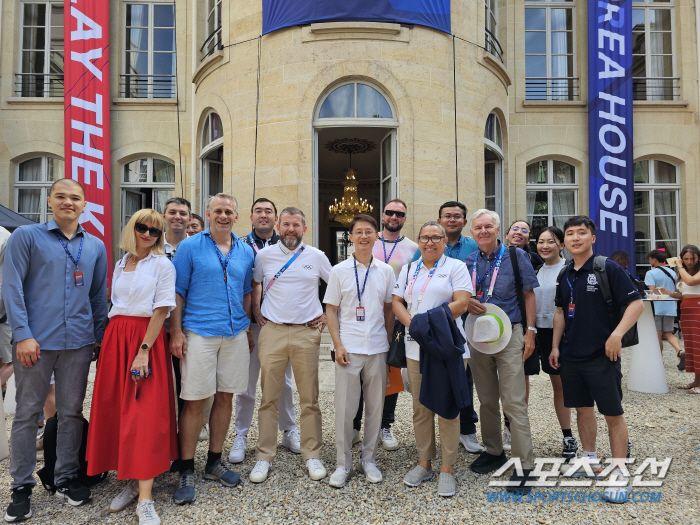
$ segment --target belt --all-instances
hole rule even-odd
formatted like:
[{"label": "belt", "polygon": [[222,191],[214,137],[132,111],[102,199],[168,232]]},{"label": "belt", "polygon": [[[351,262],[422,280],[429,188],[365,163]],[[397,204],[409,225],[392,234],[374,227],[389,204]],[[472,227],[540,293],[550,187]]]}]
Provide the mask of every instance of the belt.
[{"label": "belt", "polygon": [[274,324],[286,326],[301,326],[309,328],[311,328],[310,323],[311,322],[301,323],[279,323],[268,320],[270,319],[265,318],[266,321],[271,322]]}]

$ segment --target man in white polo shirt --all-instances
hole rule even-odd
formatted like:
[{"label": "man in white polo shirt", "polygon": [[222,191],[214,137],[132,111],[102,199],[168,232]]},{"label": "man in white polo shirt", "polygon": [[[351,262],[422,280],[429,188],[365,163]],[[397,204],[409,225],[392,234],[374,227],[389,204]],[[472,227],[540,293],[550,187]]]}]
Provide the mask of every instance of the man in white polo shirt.
[{"label": "man in white polo shirt", "polygon": [[381,425],[387,378],[386,354],[389,348],[389,335],[393,329],[394,317],[391,304],[395,277],[391,267],[373,257],[372,250],[377,238],[378,224],[372,216],[358,214],[349,225],[350,239],[354,246],[354,255],[333,268],[324,300],[327,309],[328,325],[336,353],[334,406],[336,431],[337,469],[330,479],[330,485],[337,488],[344,486],[352,466],[353,417],[362,391],[366,407],[365,416],[365,431],[360,465],[370,483],[379,483],[384,479],[376,464],[378,438]]},{"label": "man in white polo shirt", "polygon": [[332,266],[324,253],[303,243],[303,236],[307,229],[303,212],[297,208],[289,207],[280,212],[278,225],[279,243],[260,250],[255,261],[253,279],[263,284],[264,299],[262,303],[258,347],[261,370],[262,399],[258,413],[259,425],[259,436],[256,448],[257,462],[249,477],[251,482],[259,483],[267,479],[270,463],[276,454],[280,396],[287,366],[290,360],[300,398],[301,414],[300,422],[301,438],[301,453],[313,480],[323,479],[327,474],[320,457],[322,445],[322,416],[318,402],[319,388],[318,370],[321,333],[327,321],[319,299],[319,280],[328,281]]}]

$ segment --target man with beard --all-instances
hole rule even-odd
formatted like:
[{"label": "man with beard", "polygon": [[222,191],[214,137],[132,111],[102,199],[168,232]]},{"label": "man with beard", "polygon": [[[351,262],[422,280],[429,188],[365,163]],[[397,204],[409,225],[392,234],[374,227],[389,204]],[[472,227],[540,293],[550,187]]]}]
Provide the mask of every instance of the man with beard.
[{"label": "man with beard", "polygon": [[[230,463],[241,463],[244,459],[247,448],[248,432],[253,419],[257,384],[260,373],[260,361],[258,355],[258,341],[261,328],[253,317],[251,328],[255,345],[250,357],[248,391],[236,395],[236,409],[235,422],[236,436],[229,457]],[[275,204],[269,199],[262,197],[253,202],[250,218],[253,228],[251,233],[244,237],[244,241],[251,246],[256,254],[267,246],[277,244],[279,237],[274,228],[278,218]],[[299,435],[296,427],[291,362],[287,366],[280,396],[280,412],[279,429],[283,431],[281,445],[297,455],[301,452]],[[260,302],[262,286],[253,280],[254,315],[260,316]]]},{"label": "man with beard", "polygon": [[301,243],[307,228],[303,211],[289,206],[280,213],[278,227],[280,242],[259,251],[256,257],[253,279],[263,285],[264,297],[260,313],[256,318],[260,331],[258,343],[261,368],[262,398],[258,414],[259,422],[259,436],[256,449],[257,462],[249,477],[251,482],[260,483],[267,479],[270,464],[276,454],[280,396],[287,366],[291,362],[300,398],[301,412],[301,453],[313,481],[323,479],[328,474],[320,459],[322,444],[322,416],[318,402],[319,390],[318,370],[321,333],[327,321],[320,301],[318,288],[320,278],[327,283],[330,275],[331,265],[325,254],[319,250]]},{"label": "man with beard", "polygon": [[[395,276],[399,275],[403,266],[409,263],[418,249],[417,244],[400,233],[407,219],[407,206],[401,199],[393,199],[386,204],[383,211],[383,229],[380,237],[374,245],[372,252],[373,257],[391,266]],[[382,446],[385,450],[396,450],[399,446],[397,439],[392,435],[391,426],[395,420],[395,411],[398,398],[398,391],[385,396],[380,435]],[[364,400],[361,393],[358,411],[353,422],[353,445],[359,442]],[[389,378],[392,385],[398,382],[402,382],[400,369],[389,368]]]}]

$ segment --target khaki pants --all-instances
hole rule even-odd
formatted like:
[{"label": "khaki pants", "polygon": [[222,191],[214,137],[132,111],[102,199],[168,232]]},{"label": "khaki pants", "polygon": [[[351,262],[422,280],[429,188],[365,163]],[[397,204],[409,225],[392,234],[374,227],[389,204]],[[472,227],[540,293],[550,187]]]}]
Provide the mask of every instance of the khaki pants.
[{"label": "khaki pants", "polygon": [[[318,374],[321,333],[316,329],[298,325],[282,325],[269,321],[261,328],[258,344],[261,375],[262,398],[258,413],[259,425],[259,436],[256,448],[256,459],[271,462],[276,454],[280,397],[284,383],[287,365],[290,360],[300,399],[301,414],[300,418],[301,452],[303,459],[319,459],[322,445],[322,416],[318,402],[319,392],[319,381]],[[248,371],[248,366],[246,362],[246,376]]]},{"label": "khaki pants", "polygon": [[[407,369],[413,402],[413,418],[414,432],[419,455],[419,461],[430,461],[436,458],[435,419],[435,413],[421,404],[419,398],[422,378],[419,361],[407,359]],[[438,423],[441,445],[442,464],[446,466],[453,466],[457,460],[460,434],[460,422],[459,417],[449,420],[438,416]],[[464,366],[466,370],[468,359],[464,359]]]},{"label": "khaki pants", "polygon": [[[337,466],[348,471],[352,469],[352,445],[353,423],[362,390],[365,406],[365,429],[362,447],[362,460],[366,463],[376,463],[377,447],[381,425],[387,380],[388,368],[386,364],[386,352],[373,355],[349,354],[350,363],[343,366],[335,363],[335,392],[334,397],[337,459]],[[362,386],[359,385],[362,378]]]},{"label": "khaki pants", "polygon": [[503,451],[501,431],[501,411],[499,405],[499,397],[503,404],[503,411],[509,416],[512,442],[511,456],[520,458],[523,468],[530,469],[534,468],[533,449],[526,399],[526,390],[523,360],[524,339],[520,323],[516,324],[509,342],[503,350],[495,354],[489,355],[482,353],[470,346],[472,371],[477,392],[480,402],[480,414],[482,438],[486,451],[494,455],[500,455]]}]

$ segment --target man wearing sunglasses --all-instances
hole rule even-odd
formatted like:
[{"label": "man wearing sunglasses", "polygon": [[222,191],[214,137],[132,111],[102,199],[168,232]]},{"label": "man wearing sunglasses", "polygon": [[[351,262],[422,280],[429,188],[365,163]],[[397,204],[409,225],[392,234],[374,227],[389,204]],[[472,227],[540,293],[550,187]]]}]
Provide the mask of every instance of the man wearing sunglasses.
[{"label": "man wearing sunglasses", "polygon": [[[402,229],[407,219],[407,206],[401,199],[394,199],[385,204],[382,217],[383,229],[372,251],[372,255],[380,261],[390,265],[396,277],[401,271],[402,267],[410,262],[418,247],[416,243],[401,234]],[[399,369],[390,368],[389,374],[390,384],[389,389],[395,392],[385,396],[380,435],[382,446],[385,450],[396,450],[399,446],[397,439],[392,435],[391,426],[395,420],[395,411],[399,393],[395,391],[395,384],[402,384]],[[353,422],[353,445],[359,442],[364,400],[361,393],[358,411]]]}]

